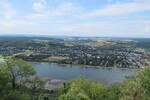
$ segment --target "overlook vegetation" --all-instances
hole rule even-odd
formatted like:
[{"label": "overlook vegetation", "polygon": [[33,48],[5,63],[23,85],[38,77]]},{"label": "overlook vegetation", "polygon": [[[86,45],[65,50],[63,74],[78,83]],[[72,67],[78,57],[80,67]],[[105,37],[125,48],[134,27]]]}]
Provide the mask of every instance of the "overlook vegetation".
[{"label": "overlook vegetation", "polygon": [[68,81],[64,82],[64,83],[60,89],[56,91],[49,91],[42,88],[43,83],[44,85],[44,80],[41,78],[34,76],[36,72],[34,70],[31,65],[21,59],[9,58],[10,59],[6,59],[5,63],[0,63],[0,100],[150,100],[150,66],[147,66],[146,68],[139,72],[140,73],[136,76],[128,76],[126,80],[122,83],[115,83],[108,86],[98,81],[91,79],[85,79],[81,77]]},{"label": "overlook vegetation", "polygon": [[5,63],[1,64],[0,65],[0,98],[1,96],[0,100],[32,100],[40,97],[37,96],[43,93],[41,92],[43,91],[38,92],[39,90],[39,88],[38,87],[43,84],[44,80],[38,77],[35,77],[31,78],[29,77],[35,75],[36,72],[34,70],[31,65],[24,61],[20,59],[14,59],[10,58],[12,59],[7,59]]},{"label": "overlook vegetation", "polygon": [[79,78],[71,80],[65,83],[61,90],[62,91],[62,95],[59,98],[59,100],[150,100],[150,66],[147,66],[144,70],[140,72],[138,76],[130,76],[122,83],[116,83],[112,84],[109,86],[108,87],[103,84],[93,80],[89,79]]}]

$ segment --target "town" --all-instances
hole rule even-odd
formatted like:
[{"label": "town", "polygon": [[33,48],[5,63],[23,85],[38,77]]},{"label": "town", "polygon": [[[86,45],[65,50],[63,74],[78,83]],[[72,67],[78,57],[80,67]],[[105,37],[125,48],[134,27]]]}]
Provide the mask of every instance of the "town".
[{"label": "town", "polygon": [[[147,65],[150,64],[150,55],[149,48],[146,48],[147,44],[145,47],[141,47],[141,40],[143,43],[143,40],[127,39],[122,39],[102,38],[81,38],[73,37],[67,38],[69,37],[55,38],[29,38],[25,37],[27,38],[10,38],[6,40],[5,38],[0,38],[0,43],[1,41],[0,48],[0,55],[4,56],[5,57],[13,56],[17,58],[21,58],[22,59],[31,62],[45,62],[61,64],[82,65],[87,65],[105,67],[110,67],[129,68],[143,68]],[[145,39],[144,42],[150,42]]]}]

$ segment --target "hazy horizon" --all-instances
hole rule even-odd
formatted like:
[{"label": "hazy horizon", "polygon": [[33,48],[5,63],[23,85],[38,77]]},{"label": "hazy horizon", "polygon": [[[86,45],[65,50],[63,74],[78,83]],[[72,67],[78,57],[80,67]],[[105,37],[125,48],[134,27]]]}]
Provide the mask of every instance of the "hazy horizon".
[{"label": "hazy horizon", "polygon": [[58,35],[33,35],[29,34],[31,35],[21,34],[0,34],[0,37],[19,37],[17,38],[22,37],[34,37],[32,38],[36,37],[34,38],[38,37],[41,38],[39,37],[43,38],[41,37],[46,38],[46,37],[49,38],[56,38],[54,37],[58,38],[56,37],[60,38],[58,37],[62,38],[64,37],[65,38],[112,38],[116,39],[114,38],[118,39],[116,38],[121,39],[150,39],[150,37],[125,37],[121,36],[123,37],[119,36],[72,36]]}]

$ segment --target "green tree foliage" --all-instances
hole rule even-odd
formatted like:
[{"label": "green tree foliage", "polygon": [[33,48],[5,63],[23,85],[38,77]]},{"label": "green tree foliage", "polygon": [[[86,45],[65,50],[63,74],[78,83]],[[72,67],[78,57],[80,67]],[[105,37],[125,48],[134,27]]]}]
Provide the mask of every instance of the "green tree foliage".
[{"label": "green tree foliage", "polygon": [[24,59],[22,60],[33,62],[44,62],[44,60],[42,60],[51,56],[48,54],[40,54],[34,55],[32,54],[28,56],[22,54],[20,55],[16,55],[15,58]]},{"label": "green tree foliage", "polygon": [[76,87],[73,85],[72,85],[70,90],[69,90],[67,94],[65,94],[61,95],[59,99],[62,100],[91,100],[89,98],[84,91],[85,90],[79,89],[81,88]]},{"label": "green tree foliage", "polygon": [[107,87],[104,85],[98,82],[92,80],[81,78],[74,79],[67,82],[66,82],[62,88],[62,94],[59,98],[59,100],[150,100],[150,66],[147,66],[146,68],[141,71],[140,71],[139,75],[136,76],[132,75],[126,78],[128,79],[121,83],[115,83]]},{"label": "green tree foliage", "polygon": [[[105,93],[106,87],[102,84],[99,83],[99,82],[92,80],[90,80],[82,78],[78,78],[73,80],[72,80],[65,83],[63,88],[62,89],[62,93],[63,93],[60,97],[59,99],[62,100],[99,100],[103,99],[104,100],[103,98],[105,98]],[[77,96],[80,98],[72,99],[70,98],[75,98]]]},{"label": "green tree foliage", "polygon": [[[60,100],[150,100],[150,66],[147,66],[146,68],[141,71],[140,71],[139,75],[127,77],[127,78],[128,79],[121,83],[115,83],[107,87],[99,82],[94,80],[81,78],[77,78],[66,82],[63,85],[61,89],[61,93],[60,97],[57,98]],[[39,87],[42,87],[43,83],[43,79],[42,79],[38,77],[34,77],[35,73],[35,72],[31,65],[24,61],[20,59],[16,59],[10,58],[9,60],[8,58],[4,64],[0,63],[0,100],[47,100],[48,96],[48,95],[43,93]],[[47,97],[46,98],[46,99],[43,98]]]},{"label": "green tree foliage", "polygon": [[9,90],[8,91],[9,86],[8,83],[10,79],[9,71],[7,70],[7,66],[3,65],[5,64],[0,64],[0,98],[1,96],[0,100],[5,97],[5,95]]},{"label": "green tree foliage", "polygon": [[119,100],[143,100],[141,98],[142,90],[139,83],[136,81],[132,80],[128,80],[123,83],[122,84],[120,92],[121,92],[120,95]]},{"label": "green tree foliage", "polygon": [[111,87],[107,88],[106,96],[107,94],[107,99],[105,100],[119,100],[120,94],[121,96],[121,91],[122,83],[115,83],[111,85],[109,86]]},{"label": "green tree foliage", "polygon": [[140,84],[142,88],[144,93],[143,94],[143,99],[148,100],[150,100],[150,65],[148,66],[142,71],[140,73],[138,76],[139,78]]},{"label": "green tree foliage", "polygon": [[32,95],[34,95],[36,92],[37,88],[38,88],[43,85],[44,81],[42,78],[37,77],[33,77],[31,78],[27,78],[27,82],[30,86]]},{"label": "green tree foliage", "polygon": [[18,91],[16,89],[15,91],[11,91],[9,95],[6,99],[7,100],[32,100],[31,95],[28,93],[22,91]]},{"label": "green tree foliage", "polygon": [[21,78],[19,79],[22,80],[22,78],[27,78],[27,77],[35,74],[35,72],[31,65],[24,61],[20,59],[13,59],[11,58],[6,60],[6,65],[10,74],[11,78],[12,89],[16,89],[17,88],[16,84],[17,80],[17,78]]},{"label": "green tree foliage", "polygon": [[[16,59],[10,58],[9,60],[8,58],[4,64],[0,63],[0,100],[36,100],[33,98],[39,98],[37,97],[41,94],[40,91],[37,89],[39,89],[39,87],[43,85],[43,80],[41,78],[37,77],[35,77],[31,78],[31,76],[35,75],[35,72],[31,65],[24,61],[20,59]],[[37,90],[40,92],[36,92]]]}]

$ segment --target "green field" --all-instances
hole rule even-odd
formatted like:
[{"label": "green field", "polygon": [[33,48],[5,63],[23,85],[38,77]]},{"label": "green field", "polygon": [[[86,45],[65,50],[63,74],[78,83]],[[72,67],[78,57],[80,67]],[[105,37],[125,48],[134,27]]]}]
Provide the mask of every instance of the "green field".
[{"label": "green field", "polygon": [[4,58],[1,54],[0,57],[0,58]]}]

